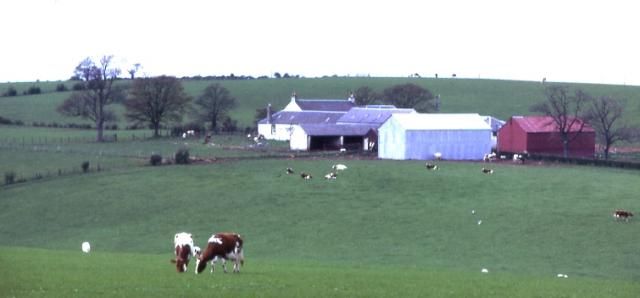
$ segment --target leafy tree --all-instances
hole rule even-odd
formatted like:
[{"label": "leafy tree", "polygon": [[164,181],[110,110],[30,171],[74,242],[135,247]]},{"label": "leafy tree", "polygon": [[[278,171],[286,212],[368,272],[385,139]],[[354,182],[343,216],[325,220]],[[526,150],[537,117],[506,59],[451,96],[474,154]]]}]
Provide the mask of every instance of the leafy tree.
[{"label": "leafy tree", "polygon": [[85,89],[74,91],[56,110],[63,115],[74,117],[80,117],[94,121],[97,133],[96,141],[101,142],[104,140],[103,135],[104,126],[105,122],[115,120],[115,114],[111,111],[107,109],[108,105],[121,101],[124,97],[124,90],[114,85],[114,83],[120,73],[120,69],[111,67],[111,61],[114,56],[103,56],[97,64],[89,58],[83,59],[76,68],[74,76],[84,81]]},{"label": "leafy tree", "polygon": [[586,116],[592,126],[597,131],[600,142],[604,144],[604,158],[608,159],[611,146],[615,143],[621,141],[630,141],[634,136],[634,131],[638,131],[638,127],[631,127],[621,122],[622,115],[625,107],[624,103],[613,98],[604,96],[597,99],[593,100]]},{"label": "leafy tree", "polygon": [[385,89],[383,93],[384,101],[386,103],[394,105],[399,108],[413,108],[418,112],[429,112],[435,110],[434,100],[434,96],[430,91],[415,84],[408,83],[392,86]]},{"label": "leafy tree", "polygon": [[362,86],[355,90],[354,94],[356,106],[357,105],[361,106],[375,104],[380,101],[380,95],[377,93],[371,88],[367,86]]},{"label": "leafy tree", "polygon": [[135,79],[131,88],[129,96],[124,103],[127,110],[125,114],[128,119],[136,122],[136,125],[144,123],[149,123],[154,130],[154,138],[159,136],[158,132],[162,123],[177,122],[182,121],[182,115],[184,114],[191,99],[185,92],[181,83],[176,77],[160,76],[160,77]]},{"label": "leafy tree", "polygon": [[564,158],[568,157],[569,153],[569,144],[581,134],[584,128],[585,124],[583,120],[585,105],[592,99],[588,94],[580,90],[570,93],[566,86],[553,85],[546,88],[545,91],[546,101],[534,105],[529,109],[533,112],[538,112],[550,117],[558,130],[561,136]]},{"label": "leafy tree", "polygon": [[212,131],[217,132],[218,123],[226,117],[228,113],[228,111],[236,106],[236,99],[230,95],[229,91],[218,83],[213,83],[205,88],[202,94],[197,99],[195,103],[199,108],[196,109],[195,114],[196,118],[202,122],[209,123]]}]

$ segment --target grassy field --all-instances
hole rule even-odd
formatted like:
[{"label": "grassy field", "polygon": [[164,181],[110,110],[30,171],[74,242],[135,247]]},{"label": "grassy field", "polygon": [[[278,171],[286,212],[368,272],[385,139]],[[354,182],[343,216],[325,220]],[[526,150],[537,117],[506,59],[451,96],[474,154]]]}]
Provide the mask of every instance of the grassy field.
[{"label": "grassy field", "polygon": [[250,260],[239,274],[204,273],[198,276],[190,273],[178,275],[169,266],[170,254],[138,254],[97,252],[83,255],[80,251],[58,251],[35,249],[0,248],[0,296],[5,297],[222,297],[635,297],[640,290],[640,286],[631,282],[571,277],[567,279],[498,273],[481,274],[476,272],[468,272],[371,265],[357,266],[321,264],[302,260],[274,262],[255,258]]},{"label": "grassy field", "polygon": [[[634,237],[638,222],[615,222],[610,214],[616,208],[639,210],[640,205],[634,196],[640,191],[640,177],[633,171],[583,167],[495,165],[495,175],[482,175],[480,163],[443,162],[439,171],[427,172],[421,162],[342,160],[350,167],[333,182],[320,178],[336,160],[328,159],[278,159],[224,162],[209,165],[132,168],[14,185],[0,190],[0,242],[4,263],[13,263],[3,275],[19,267],[15,283],[24,284],[41,279],[29,275],[29,261],[7,262],[7,251],[28,255],[33,252],[15,247],[44,248],[39,259],[55,269],[57,260],[49,264],[47,253],[59,254],[75,266],[60,266],[59,274],[72,280],[82,278],[88,279],[78,291],[94,291],[105,296],[170,295],[188,285],[200,296],[203,287],[216,287],[231,297],[236,289],[240,296],[322,296],[390,296],[390,288],[406,290],[409,297],[431,292],[435,296],[565,296],[630,296],[638,290],[640,259]],[[203,283],[190,274],[177,278],[169,261],[173,233],[180,231],[191,231],[200,246],[214,231],[238,231],[245,237],[247,265],[240,277],[224,277],[221,284]],[[102,263],[84,262],[79,250],[81,241],[90,241]],[[47,296],[65,296],[72,289],[59,280],[51,279]],[[286,167],[315,174],[316,178],[308,181],[283,173]],[[99,282],[78,272],[91,269],[110,280],[97,287],[89,286]],[[263,289],[271,280],[279,280],[281,287]],[[168,286],[167,278],[176,278],[185,284]],[[135,274],[135,279],[122,277],[109,271]],[[124,287],[115,286],[121,278],[129,280]],[[569,280],[555,278],[558,273],[568,274]],[[481,275],[480,268],[489,268],[490,275]],[[119,271],[118,263],[131,270]],[[138,269],[133,260],[146,265]],[[338,292],[325,292],[333,288],[342,289]]]},{"label": "grassy field", "polygon": [[[200,139],[151,138],[148,130],[105,131],[106,136],[117,132],[118,142],[96,143],[94,130],[30,127],[32,122],[83,123],[78,119],[59,116],[54,108],[70,94],[51,92],[34,96],[0,97],[0,116],[25,122],[27,127],[0,125],[0,175],[11,171],[27,182],[0,186],[0,297],[141,297],[154,296],[299,297],[636,297],[640,290],[640,261],[637,237],[638,221],[616,222],[610,213],[617,208],[639,211],[640,176],[637,171],[552,164],[515,165],[509,162],[492,164],[496,174],[484,175],[479,172],[485,164],[474,162],[440,162],[440,171],[426,171],[422,162],[379,160],[333,152],[322,154],[290,152],[286,142],[271,142],[267,148],[257,148],[245,135],[214,136],[212,145],[203,145]],[[243,125],[252,125],[254,111],[270,102],[278,109],[286,105],[293,90],[304,98],[344,98],[350,90],[366,85],[380,91],[389,85],[411,82],[419,84],[442,96],[444,112],[477,112],[505,119],[512,114],[528,114],[529,105],[544,99],[540,82],[452,79],[355,78],[220,81],[239,101],[231,115]],[[212,275],[177,274],[171,264],[173,234],[189,230],[200,247],[214,231],[237,231],[245,238],[247,262],[241,274]],[[572,84],[593,94],[629,99],[626,118],[640,125],[640,87]],[[170,158],[179,148],[188,148],[192,156],[208,160],[191,166],[148,166],[150,154],[157,153]],[[334,180],[321,179],[337,161],[350,167]],[[186,91],[195,96],[212,81],[184,81]],[[313,174],[314,179],[306,181],[284,172],[287,167]],[[90,240],[93,252],[82,254],[79,243]],[[52,91],[58,82],[38,82],[45,91]],[[90,173],[79,173],[83,161],[90,161]],[[32,83],[16,84],[19,92]],[[557,278],[556,274],[567,274],[569,278]],[[121,119],[118,127],[129,125]],[[9,84],[0,84],[2,93]]]},{"label": "grassy field", "polygon": [[[441,112],[478,113],[505,119],[513,115],[529,115],[529,106],[544,100],[544,86],[538,82],[474,79],[394,78],[332,77],[330,78],[296,79],[274,79],[239,81],[213,81],[207,80],[199,81],[191,80],[183,81],[184,87],[190,95],[197,97],[207,85],[217,82],[226,87],[237,100],[237,107],[230,113],[232,118],[237,120],[241,128],[255,125],[254,117],[256,109],[265,107],[270,102],[276,110],[282,109],[289,101],[292,92],[296,91],[300,98],[347,98],[350,91],[362,86],[368,86],[379,92],[394,84],[413,83],[420,85],[441,96]],[[0,116],[14,120],[21,120],[28,125],[34,122],[81,123],[89,123],[78,118],[70,118],[64,117],[55,112],[56,106],[69,96],[70,92],[54,92],[37,95],[10,97],[0,97]],[[585,84],[566,83],[570,87],[584,90],[595,96],[605,95],[628,100],[628,107],[625,112],[625,117],[633,123],[640,124],[640,87],[633,86]],[[118,126],[124,129],[128,124],[122,115],[124,110],[118,105],[113,105],[114,110],[120,115]],[[8,87],[8,83],[1,83],[0,92]]]}]

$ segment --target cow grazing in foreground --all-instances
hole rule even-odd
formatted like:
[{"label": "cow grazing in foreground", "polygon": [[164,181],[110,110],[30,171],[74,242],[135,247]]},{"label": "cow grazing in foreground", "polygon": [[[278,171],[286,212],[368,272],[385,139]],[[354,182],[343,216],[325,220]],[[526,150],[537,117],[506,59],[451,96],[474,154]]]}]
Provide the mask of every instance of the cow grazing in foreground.
[{"label": "cow grazing in foreground", "polygon": [[613,212],[613,216],[616,220],[621,219],[625,219],[623,220],[628,221],[632,216],[633,218],[633,213],[629,211],[623,210],[616,210]]},{"label": "cow grazing in foreground", "polygon": [[191,256],[195,256],[196,254],[195,247],[192,237],[193,236],[189,233],[182,232],[175,234],[174,238],[175,258],[170,261],[176,264],[176,268],[178,272],[183,272],[187,271],[188,264]]},{"label": "cow grazing in foreground", "polygon": [[235,233],[218,233],[213,235],[209,238],[207,246],[196,261],[196,274],[201,273],[206,267],[207,262],[211,261],[211,273],[213,273],[216,260],[221,259],[224,273],[226,273],[226,260],[230,260],[234,262],[234,267],[233,272],[240,272],[240,265],[244,265],[243,245],[243,241],[240,235]]},{"label": "cow grazing in foreground", "polygon": [[438,168],[438,166],[434,164],[428,163],[426,163],[425,166],[427,170],[437,170]]},{"label": "cow grazing in foreground", "polygon": [[482,169],[482,173],[487,174],[493,174],[494,170],[493,169],[483,168]]},{"label": "cow grazing in foreground", "polygon": [[300,174],[301,178],[302,178],[306,180],[308,180],[312,179],[312,176],[309,174],[303,172]]}]

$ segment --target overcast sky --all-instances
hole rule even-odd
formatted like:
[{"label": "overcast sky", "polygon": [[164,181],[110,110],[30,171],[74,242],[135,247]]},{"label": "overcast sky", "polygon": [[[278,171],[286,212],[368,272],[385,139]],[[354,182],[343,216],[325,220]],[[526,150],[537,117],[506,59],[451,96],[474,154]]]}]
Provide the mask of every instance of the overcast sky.
[{"label": "overcast sky", "polygon": [[81,59],[113,54],[118,65],[125,70],[135,63],[142,63],[144,75],[153,76],[164,74],[177,76],[210,75],[272,75],[277,72],[313,77],[327,75],[359,75],[404,77],[416,72],[424,77],[449,77],[455,72],[458,77],[533,80],[602,83],[640,85],[640,21],[638,5],[632,1],[490,0],[426,1],[392,0],[383,1],[315,0],[160,0],[150,1],[128,0],[1,0],[0,5],[0,82],[68,79]]}]

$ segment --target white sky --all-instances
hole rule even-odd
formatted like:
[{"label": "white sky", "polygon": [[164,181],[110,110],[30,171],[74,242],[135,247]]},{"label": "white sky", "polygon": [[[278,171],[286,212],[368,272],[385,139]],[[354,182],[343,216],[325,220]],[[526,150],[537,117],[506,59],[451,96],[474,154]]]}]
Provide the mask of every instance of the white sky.
[{"label": "white sky", "polygon": [[455,72],[458,77],[533,80],[604,83],[640,85],[640,20],[637,2],[620,0],[584,1],[540,0],[441,0],[437,1],[383,0],[209,0],[1,0],[0,8],[0,82],[68,79],[82,58],[112,54],[125,73],[132,63],[142,63],[144,74],[151,76],[164,74],[177,76],[208,75],[271,75],[275,72],[297,74],[307,77],[331,75],[407,76],[415,72],[425,77],[449,77]]}]

